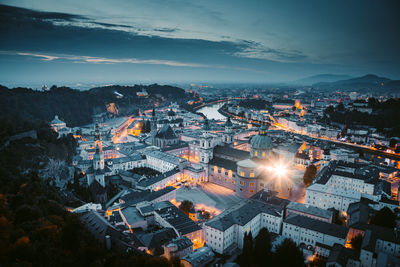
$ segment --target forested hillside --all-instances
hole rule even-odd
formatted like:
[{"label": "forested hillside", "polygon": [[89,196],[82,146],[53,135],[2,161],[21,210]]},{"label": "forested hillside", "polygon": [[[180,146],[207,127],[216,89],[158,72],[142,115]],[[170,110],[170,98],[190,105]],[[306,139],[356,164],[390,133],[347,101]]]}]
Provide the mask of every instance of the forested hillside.
[{"label": "forested hillside", "polygon": [[[137,85],[133,86],[110,86],[93,88],[87,91],[80,91],[65,87],[52,86],[49,91],[39,91],[26,88],[18,88],[10,89],[0,85],[0,119],[7,118],[38,122],[45,121],[49,122],[57,115],[66,122],[69,127],[78,126],[92,122],[92,115],[95,113],[106,112],[106,108],[109,103],[115,103],[120,115],[125,115],[135,113],[139,108],[144,109],[172,101],[184,102],[188,96],[186,95],[184,90],[176,87],[153,84],[146,86]],[[149,94],[147,99],[139,97],[135,94],[143,89]]]}]

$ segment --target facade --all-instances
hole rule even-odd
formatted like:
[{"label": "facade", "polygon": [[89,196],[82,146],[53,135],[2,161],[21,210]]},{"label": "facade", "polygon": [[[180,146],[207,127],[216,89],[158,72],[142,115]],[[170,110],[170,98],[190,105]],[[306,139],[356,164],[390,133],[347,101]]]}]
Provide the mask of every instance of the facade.
[{"label": "facade", "polygon": [[151,151],[147,151],[143,154],[146,156],[147,163],[147,167],[151,168],[158,171],[162,173],[164,173],[176,168],[177,167],[181,169],[185,166],[187,165],[187,160],[167,153],[155,150],[149,150]]},{"label": "facade", "polygon": [[227,253],[236,248],[242,249],[243,245],[243,240],[245,233],[251,232],[253,236],[256,236],[263,227],[267,228],[270,232],[276,233],[280,233],[283,216],[283,210],[274,207],[268,204],[252,200],[246,200],[225,211],[204,225],[205,237],[206,244],[216,252],[222,254]]},{"label": "facade", "polygon": [[359,164],[337,161],[332,161],[318,173],[312,184],[306,188],[306,195],[305,204],[312,205],[324,209],[335,208],[341,212],[345,212],[348,210],[349,204],[360,201],[361,197],[365,197],[378,202],[383,197],[390,198],[391,194],[390,189],[390,184],[386,181],[380,179],[379,170],[376,168],[363,164]]},{"label": "facade", "polygon": [[[291,181],[286,177],[277,177],[273,165],[278,162],[278,157],[273,153],[272,140],[267,134],[267,130],[265,126],[261,126],[259,130],[259,134],[253,137],[250,142],[250,153],[230,147],[228,143],[224,145],[213,145],[212,137],[209,133],[209,127],[207,119],[203,128],[203,135],[200,139],[200,162],[207,171],[208,181],[225,187],[235,191],[237,195],[247,199],[261,190],[268,189],[278,192],[282,196],[289,196],[291,191]],[[227,120],[225,134],[230,133],[230,122]]]},{"label": "facade", "polygon": [[292,214],[291,216],[287,217],[283,223],[282,235],[293,240],[298,245],[303,244],[307,246],[315,247],[317,243],[326,244],[324,245],[332,246],[336,243],[343,245],[345,245],[347,237],[348,229],[345,227],[330,223],[324,222],[320,220],[316,220],[311,218],[299,215]]}]

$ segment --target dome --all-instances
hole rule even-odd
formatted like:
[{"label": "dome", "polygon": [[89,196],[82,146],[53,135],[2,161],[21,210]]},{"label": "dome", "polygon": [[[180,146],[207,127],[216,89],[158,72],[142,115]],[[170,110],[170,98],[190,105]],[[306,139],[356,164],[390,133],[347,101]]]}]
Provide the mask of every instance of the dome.
[{"label": "dome", "polygon": [[262,125],[259,130],[259,134],[257,135],[252,138],[250,144],[252,149],[261,150],[268,150],[272,149],[273,144],[271,139],[266,133],[267,128],[263,125]]}]

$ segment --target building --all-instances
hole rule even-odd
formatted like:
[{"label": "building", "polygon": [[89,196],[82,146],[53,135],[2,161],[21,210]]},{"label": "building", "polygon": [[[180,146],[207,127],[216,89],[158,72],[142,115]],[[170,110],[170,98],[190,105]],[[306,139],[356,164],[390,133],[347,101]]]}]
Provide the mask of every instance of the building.
[{"label": "building", "polygon": [[311,185],[306,188],[306,195],[305,204],[312,205],[324,209],[334,208],[340,212],[345,212],[348,210],[349,204],[360,201],[361,197],[368,198],[372,200],[379,201],[382,197],[391,198],[390,183],[380,179],[379,169],[365,164],[352,163],[337,161],[332,161],[318,173]]},{"label": "building", "polygon": [[226,187],[235,191],[237,195],[244,198],[248,198],[260,191],[266,189],[277,191],[282,196],[289,196],[291,191],[291,181],[286,174],[281,177],[279,172],[280,164],[280,160],[278,156],[273,153],[272,139],[267,135],[267,130],[265,126],[260,127],[258,135],[253,136],[250,142],[250,153],[246,151],[235,149],[226,144],[224,145],[213,145],[212,138],[208,133],[209,129],[207,120],[203,128],[204,133],[200,140],[200,162],[207,170],[207,181]]},{"label": "building", "polygon": [[182,258],[189,254],[193,253],[193,243],[186,237],[179,237],[164,245],[164,256],[169,260],[173,258],[173,257],[177,257]]},{"label": "building", "polygon": [[167,172],[176,168],[183,169],[183,167],[187,165],[188,161],[187,160],[173,155],[168,153],[163,152],[156,150],[151,150],[144,152],[147,162],[147,167],[151,168],[160,172],[163,173]]},{"label": "building", "polygon": [[332,223],[333,218],[334,214],[331,210],[327,210],[313,206],[300,203],[296,202],[290,202],[286,207],[286,217],[290,216],[291,214],[295,214],[300,215],[314,219],[319,220],[330,223]]},{"label": "building", "polygon": [[204,225],[205,237],[206,244],[214,251],[221,254],[225,254],[237,248],[243,249],[243,240],[245,233],[251,232],[253,236],[256,236],[261,229],[265,227],[271,232],[276,233],[280,233],[283,216],[283,209],[278,209],[271,205],[254,200],[244,200],[244,201],[226,210]]},{"label": "building", "polygon": [[66,128],[66,123],[64,121],[60,120],[58,116],[56,115],[52,121],[50,123],[51,128],[55,131],[58,132],[62,129]]},{"label": "building", "polygon": [[154,138],[154,143],[152,144],[158,147],[163,148],[164,148],[168,146],[172,146],[178,144],[179,141],[177,136],[174,131],[169,124],[165,124],[156,134]]},{"label": "building", "polygon": [[329,223],[319,220],[314,219],[299,215],[293,214],[288,216],[283,223],[282,235],[293,240],[297,245],[302,245],[308,248],[315,248],[317,242],[325,245],[332,246],[337,243],[345,246],[347,237],[348,229],[345,227],[335,224]]},{"label": "building", "polygon": [[190,254],[186,256],[181,259],[181,264],[185,267],[204,267],[211,263],[214,259],[215,255],[209,247],[201,247]]},{"label": "building", "polygon": [[167,202],[158,202],[153,204],[154,210],[154,216],[155,222],[164,227],[168,227],[173,228],[177,235],[181,237],[186,237],[192,241],[194,248],[198,248],[203,246],[204,242],[204,233],[203,229],[190,219],[186,215],[170,202],[166,201]]}]

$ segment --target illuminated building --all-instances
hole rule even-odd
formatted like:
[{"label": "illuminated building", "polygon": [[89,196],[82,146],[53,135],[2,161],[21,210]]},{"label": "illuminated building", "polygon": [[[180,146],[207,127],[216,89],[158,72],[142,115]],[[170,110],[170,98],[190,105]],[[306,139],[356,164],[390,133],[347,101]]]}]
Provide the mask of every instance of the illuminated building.
[{"label": "illuminated building", "polygon": [[244,200],[244,201],[226,210],[204,225],[205,235],[205,239],[207,246],[211,247],[214,251],[221,254],[228,253],[236,248],[243,249],[243,240],[245,233],[251,232],[253,236],[257,236],[258,232],[265,227],[271,232],[279,234],[280,233],[283,216],[283,209],[275,207],[271,205],[254,200]]}]

